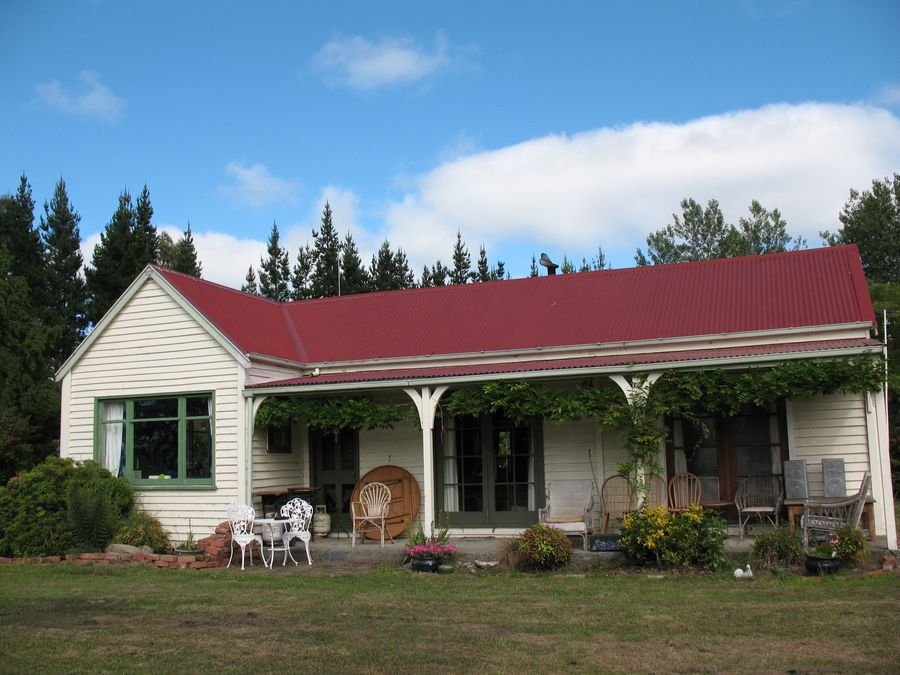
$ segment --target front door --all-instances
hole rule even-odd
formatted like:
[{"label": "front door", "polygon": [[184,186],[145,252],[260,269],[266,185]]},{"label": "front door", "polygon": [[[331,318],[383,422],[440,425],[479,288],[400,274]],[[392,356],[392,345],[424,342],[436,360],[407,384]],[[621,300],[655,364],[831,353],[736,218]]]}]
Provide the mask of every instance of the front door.
[{"label": "front door", "polygon": [[540,421],[517,426],[500,414],[479,416],[457,416],[438,438],[436,444],[436,473],[438,510],[444,513],[449,526],[466,527],[524,526],[537,522],[537,508],[543,506],[543,463]]},{"label": "front door", "polygon": [[314,484],[318,486],[317,503],[324,504],[332,520],[332,529],[336,531],[343,529],[346,533],[351,531],[350,514],[350,501],[353,490],[358,480],[358,430],[343,429],[338,432],[325,431],[310,429],[310,446],[312,453],[312,471]]}]

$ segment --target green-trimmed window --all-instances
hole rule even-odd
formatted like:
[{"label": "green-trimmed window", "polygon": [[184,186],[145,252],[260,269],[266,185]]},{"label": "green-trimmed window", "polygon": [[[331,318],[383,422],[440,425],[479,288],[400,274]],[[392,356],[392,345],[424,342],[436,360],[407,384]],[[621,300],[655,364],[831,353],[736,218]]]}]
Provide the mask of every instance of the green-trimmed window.
[{"label": "green-trimmed window", "polygon": [[97,401],[97,432],[95,436],[95,458],[115,475],[126,476],[137,485],[149,487],[208,486],[213,484],[214,456],[214,407],[212,393],[193,393],[173,396],[145,396],[133,398],[105,399]]}]

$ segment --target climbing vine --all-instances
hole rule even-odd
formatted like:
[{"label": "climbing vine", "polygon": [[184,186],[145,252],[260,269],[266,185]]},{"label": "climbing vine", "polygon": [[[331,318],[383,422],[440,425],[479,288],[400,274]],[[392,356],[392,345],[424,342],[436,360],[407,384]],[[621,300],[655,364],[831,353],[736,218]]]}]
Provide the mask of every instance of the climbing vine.
[{"label": "climbing vine", "polygon": [[262,426],[284,426],[294,422],[305,421],[309,427],[332,431],[344,428],[357,429],[391,429],[395,423],[402,421],[418,421],[418,415],[411,404],[379,403],[365,397],[305,398],[294,397],[280,397],[264,400],[256,414],[256,424]]}]

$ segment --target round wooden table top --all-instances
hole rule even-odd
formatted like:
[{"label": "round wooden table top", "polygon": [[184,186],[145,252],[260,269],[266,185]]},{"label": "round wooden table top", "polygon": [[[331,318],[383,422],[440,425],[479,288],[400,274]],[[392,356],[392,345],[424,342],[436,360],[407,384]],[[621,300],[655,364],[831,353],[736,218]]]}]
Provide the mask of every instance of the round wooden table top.
[{"label": "round wooden table top", "polygon": [[[358,501],[359,493],[367,483],[378,482],[385,484],[391,490],[392,498],[387,523],[387,530],[393,538],[404,533],[407,528],[417,515],[420,503],[420,489],[414,476],[404,468],[392,465],[384,465],[372,469],[362,477],[355,487],[351,497],[352,501]],[[379,532],[370,529],[365,532],[366,538],[372,540],[381,538]]]}]

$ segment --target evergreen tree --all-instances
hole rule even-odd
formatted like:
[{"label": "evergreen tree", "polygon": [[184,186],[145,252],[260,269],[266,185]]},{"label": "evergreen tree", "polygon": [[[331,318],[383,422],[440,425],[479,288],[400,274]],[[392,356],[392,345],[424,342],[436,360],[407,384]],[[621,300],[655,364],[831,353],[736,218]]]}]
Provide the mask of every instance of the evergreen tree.
[{"label": "evergreen tree", "polygon": [[150,201],[149,189],[145,183],[137,200],[134,213],[134,248],[136,259],[136,266],[140,272],[147,264],[156,262],[158,258],[158,240],[156,228],[152,223],[152,218],[154,211]]},{"label": "evergreen tree", "polygon": [[191,231],[190,223],[188,223],[187,229],[174,247],[174,261],[173,270],[199,278],[201,277],[202,267],[197,257],[197,253]]},{"label": "evergreen tree", "polygon": [[312,297],[309,285],[312,268],[312,252],[308,244],[300,247],[293,270],[291,279],[292,283],[292,300],[298,300],[308,299]]},{"label": "evergreen tree", "polygon": [[253,267],[251,264],[246,275],[244,284],[242,284],[241,289],[242,292],[248,293],[259,296],[260,294],[257,284],[256,275]]},{"label": "evergreen tree", "polygon": [[157,249],[157,264],[168,269],[174,269],[175,265],[175,248],[176,244],[167,232],[162,232],[158,234]]},{"label": "evergreen tree", "polygon": [[86,288],[88,294],[87,317],[90,324],[94,327],[149,261],[144,259],[147,250],[143,245],[135,243],[135,215],[130,194],[126,189],[119,196],[118,206],[111,219],[101,234],[101,240],[94,250],[90,267],[85,270]]},{"label": "evergreen tree", "polygon": [[493,279],[498,280],[503,280],[509,278],[505,269],[505,263],[499,260],[492,270],[491,274]]},{"label": "evergreen tree", "polygon": [[481,282],[486,282],[492,280],[492,274],[488,262],[484,245],[482,244],[479,250],[479,257],[476,266],[476,271],[473,275],[474,281]]},{"label": "evergreen tree", "polygon": [[451,284],[465,284],[470,280],[471,274],[471,257],[466,246],[462,240],[460,232],[458,230],[457,237],[452,256],[453,268],[448,271],[449,280]]},{"label": "evergreen tree", "polygon": [[358,250],[351,234],[348,232],[341,246],[342,252],[342,268],[340,290],[341,295],[349,295],[370,292],[369,276],[360,258]]},{"label": "evergreen tree", "polygon": [[259,277],[259,291],[262,296],[275,301],[284,302],[290,299],[289,281],[290,277],[290,269],[287,251],[279,246],[279,233],[277,224],[273,222],[273,226],[268,241],[266,258],[261,258]]},{"label": "evergreen tree", "polygon": [[[371,290],[376,291],[397,290],[415,287],[415,277],[409,267],[406,255],[402,250],[398,249],[396,253],[392,251],[389,241],[385,240],[380,247],[376,255],[373,255],[370,267],[370,282]],[[430,269],[426,278],[430,282]]]},{"label": "evergreen tree", "polygon": [[531,258],[531,264],[529,276],[531,277],[535,277],[539,276],[539,272],[537,264],[537,260],[534,253]]},{"label": "evergreen tree", "polygon": [[430,277],[432,286],[443,286],[447,284],[447,281],[451,271],[438,260],[431,270]]},{"label": "evergreen tree", "polygon": [[428,265],[424,265],[420,281],[420,287],[425,288],[431,287],[435,285],[433,282],[431,270]]},{"label": "evergreen tree", "polygon": [[314,264],[310,283],[312,298],[333,297],[337,295],[338,260],[340,244],[337,233],[333,225],[330,205],[326,200],[321,221],[321,228],[317,231],[313,229],[313,256]]},{"label": "evergreen tree", "polygon": [[28,301],[32,315],[44,317],[48,300],[47,280],[44,273],[45,261],[45,253],[39,232],[34,223],[34,205],[31,186],[23,173],[15,195],[3,198],[3,203],[0,207],[0,240],[7,243],[10,260],[10,273],[23,279],[27,285]]},{"label": "evergreen tree", "polygon": [[44,203],[45,216],[40,218],[40,226],[47,253],[46,278],[50,290],[48,308],[48,337],[47,352],[53,371],[57,370],[73,351],[83,338],[87,328],[86,309],[87,299],[84,281],[80,273],[83,261],[80,249],[79,215],[70,204],[64,179],[57,182],[52,200]]},{"label": "evergreen tree", "polygon": [[571,261],[564,255],[563,261],[559,270],[561,274],[569,274],[575,272],[575,267],[573,262]]}]

